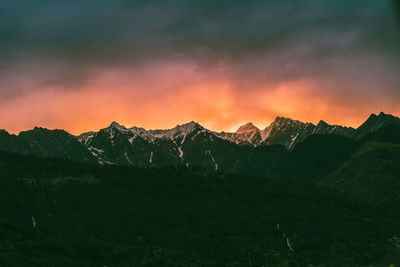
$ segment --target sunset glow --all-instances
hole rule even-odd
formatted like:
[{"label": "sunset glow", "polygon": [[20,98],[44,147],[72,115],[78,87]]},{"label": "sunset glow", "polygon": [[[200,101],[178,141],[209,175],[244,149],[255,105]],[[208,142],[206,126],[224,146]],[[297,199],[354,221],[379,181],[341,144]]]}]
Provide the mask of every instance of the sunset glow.
[{"label": "sunset glow", "polygon": [[[277,115],[314,123],[322,119],[329,123],[357,127],[373,112],[385,112],[400,116],[400,79],[399,54],[395,47],[400,38],[393,15],[384,17],[391,12],[390,4],[366,3],[363,9],[357,9],[357,16],[346,13],[350,4],[314,5],[313,11],[302,16],[283,6],[275,6],[268,18],[269,5],[261,2],[249,7],[243,15],[244,24],[236,27],[231,17],[222,15],[236,12],[244,7],[238,4],[224,5],[218,14],[212,14],[205,20],[206,14],[191,14],[191,4],[163,7],[141,4],[128,11],[121,5],[100,1],[97,7],[89,10],[85,4],[70,3],[74,11],[55,4],[31,6],[31,13],[27,13],[27,8],[10,1],[2,11],[7,29],[15,38],[3,39],[1,55],[5,60],[0,63],[0,127],[14,134],[38,126],[49,128],[61,128],[75,134],[107,127],[113,120],[128,126],[139,126],[147,129],[170,128],[193,120],[214,131],[235,131],[242,123],[251,122],[264,129]],[[48,9],[63,15],[44,17],[37,16]],[[278,24],[281,12],[292,20]],[[63,21],[75,16],[79,19],[80,25]],[[340,20],[343,16],[354,23],[341,24]],[[18,21],[21,28],[11,28],[12,21]],[[300,22],[309,26],[305,30],[297,27]],[[325,24],[318,26],[315,22],[326,18]],[[93,28],[80,27],[86,23]],[[140,21],[135,20],[135,14],[141,17]],[[189,25],[180,29],[180,23]],[[99,33],[93,35],[92,28]],[[155,14],[160,16],[151,21]]]}]

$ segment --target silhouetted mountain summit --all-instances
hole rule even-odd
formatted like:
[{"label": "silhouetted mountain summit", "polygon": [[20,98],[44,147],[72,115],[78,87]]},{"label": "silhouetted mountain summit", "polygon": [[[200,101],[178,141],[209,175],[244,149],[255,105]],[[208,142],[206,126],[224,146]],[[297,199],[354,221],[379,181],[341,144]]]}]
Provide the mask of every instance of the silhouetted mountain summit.
[{"label": "silhouetted mountain summit", "polygon": [[357,128],[357,132],[356,137],[359,138],[386,126],[393,125],[400,125],[400,118],[394,116],[390,114],[386,114],[382,112],[378,114],[380,115],[372,114],[371,114],[369,118],[359,127]]}]

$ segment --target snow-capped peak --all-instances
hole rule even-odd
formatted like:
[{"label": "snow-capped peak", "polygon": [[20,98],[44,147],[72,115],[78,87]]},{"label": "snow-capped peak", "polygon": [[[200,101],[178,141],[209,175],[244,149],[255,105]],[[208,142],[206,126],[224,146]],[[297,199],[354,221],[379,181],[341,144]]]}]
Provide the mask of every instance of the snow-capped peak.
[{"label": "snow-capped peak", "polygon": [[110,127],[120,127],[121,125],[115,121],[113,121],[110,125]]},{"label": "snow-capped peak", "polygon": [[259,145],[262,141],[261,135],[262,131],[251,123],[252,122],[249,122],[239,127],[237,131],[233,133],[229,133],[223,132],[219,133],[215,133],[217,136],[221,138],[237,144],[245,144],[255,146]]},{"label": "snow-capped peak", "polygon": [[107,129],[108,129],[112,128],[117,130],[121,132],[125,132],[129,131],[124,125],[120,125],[120,124],[114,121],[113,121]]},{"label": "snow-capped peak", "polygon": [[174,128],[170,130],[175,130],[182,133],[188,133],[192,132],[197,129],[205,129],[202,126],[197,123],[193,121],[191,121],[191,122],[180,125],[178,125]]},{"label": "snow-capped peak", "polygon": [[172,140],[180,136],[183,136],[195,131],[196,130],[205,130],[202,126],[197,123],[193,121],[190,122],[185,124],[179,125],[171,129],[161,130],[153,130],[147,131],[151,134],[157,139],[170,139]]},{"label": "snow-capped peak", "polygon": [[273,127],[278,127],[286,125],[293,125],[291,124],[298,125],[302,125],[307,124],[297,120],[294,120],[289,118],[277,116],[271,125],[266,128]]},{"label": "snow-capped peak", "polygon": [[130,136],[129,141],[132,143],[135,138],[139,136],[148,141],[153,142],[157,139],[166,139],[175,140],[176,138],[183,137],[188,134],[197,130],[199,131],[206,130],[202,126],[192,120],[191,122],[179,125],[171,129],[147,130],[143,128],[134,126],[135,127],[128,128],[115,122],[111,123],[111,125],[103,130],[107,132],[113,137],[116,131],[126,134]]}]

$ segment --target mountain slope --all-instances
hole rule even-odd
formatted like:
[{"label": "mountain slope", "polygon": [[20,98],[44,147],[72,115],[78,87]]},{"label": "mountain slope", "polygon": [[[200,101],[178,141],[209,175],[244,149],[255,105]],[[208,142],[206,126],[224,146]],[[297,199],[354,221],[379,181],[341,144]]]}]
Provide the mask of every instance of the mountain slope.
[{"label": "mountain slope", "polygon": [[304,141],[300,143],[280,162],[281,166],[280,170],[283,172],[283,178],[312,182],[320,180],[323,177],[336,169],[356,151],[360,145],[356,140],[337,135],[318,135],[316,134],[309,137]]}]

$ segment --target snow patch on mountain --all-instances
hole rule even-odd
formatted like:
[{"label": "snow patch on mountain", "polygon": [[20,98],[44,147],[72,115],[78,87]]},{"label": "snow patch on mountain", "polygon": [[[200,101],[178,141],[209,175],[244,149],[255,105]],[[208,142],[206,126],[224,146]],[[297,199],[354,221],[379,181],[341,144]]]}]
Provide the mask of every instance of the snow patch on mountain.
[{"label": "snow patch on mountain", "polygon": [[33,215],[32,218],[32,222],[33,228],[36,228],[36,221]]},{"label": "snow patch on mountain", "polygon": [[214,133],[215,135],[216,136],[228,141],[238,144],[245,145],[257,146],[261,144],[263,142],[262,137],[263,133],[260,129],[255,126],[250,122],[238,128],[237,132],[231,133],[224,132],[218,133]]},{"label": "snow patch on mountain", "polygon": [[92,131],[90,132],[84,133],[78,136],[77,139],[79,142],[85,145],[87,145],[90,141],[97,133]]},{"label": "snow patch on mountain", "polygon": [[93,156],[98,157],[98,155],[104,153],[104,151],[100,149],[95,148],[95,147],[92,146],[87,149],[91,152],[91,153]]},{"label": "snow patch on mountain", "polygon": [[[153,151],[150,155],[150,150],[155,151],[163,146],[171,152],[175,151],[183,162],[184,153],[190,152],[182,149],[183,145],[206,138],[205,143],[212,143],[219,142],[223,140],[239,145],[245,145],[255,147],[263,145],[282,145],[291,151],[298,144],[313,134],[334,134],[356,139],[382,127],[393,124],[400,124],[400,119],[391,115],[382,113],[378,115],[372,114],[368,120],[357,129],[349,128],[336,125],[331,125],[321,120],[317,125],[311,123],[307,123],[282,117],[277,117],[269,126],[262,130],[251,123],[247,123],[239,127],[236,132],[214,132],[206,129],[194,121],[185,124],[179,125],[171,129],[157,130],[148,130],[138,127],[134,127],[128,128],[115,122],[111,123],[109,127],[103,129],[98,132],[88,132],[76,137],[79,142],[87,147],[92,156],[105,164],[104,158],[108,159],[113,158],[117,148],[119,149],[129,142],[135,149],[150,156],[149,163],[152,163]],[[217,170],[219,168],[211,152],[207,152],[215,165]],[[119,152],[123,158],[124,152]],[[115,148],[110,149],[110,144]]]},{"label": "snow patch on mountain", "polygon": [[207,150],[206,153],[208,153],[210,155],[211,159],[213,162],[215,166],[215,170],[218,170],[219,167],[211,151],[212,150]]},{"label": "snow patch on mountain", "polygon": [[183,138],[181,142],[181,145],[185,142],[187,134],[188,133],[185,133]]},{"label": "snow patch on mountain", "polygon": [[193,136],[192,137],[191,139],[192,141],[195,140],[196,137],[203,133],[205,136],[205,133],[208,131],[204,129],[199,131]]},{"label": "snow patch on mountain", "polygon": [[287,245],[290,250],[290,251],[294,251],[294,250],[290,241],[288,237],[286,237],[286,243]]},{"label": "snow patch on mountain", "polygon": [[185,137],[186,135],[191,133],[196,130],[196,128],[204,129],[200,125],[193,121],[182,125],[178,125],[175,127],[171,129],[161,130],[152,130],[146,131],[156,139],[162,139],[175,140],[180,137],[186,138]]},{"label": "snow patch on mountain", "polygon": [[292,147],[294,143],[298,137],[300,133],[297,133],[291,140],[291,142],[289,146],[289,149],[292,148]]},{"label": "snow patch on mountain", "polygon": [[124,155],[126,159],[129,164],[133,165],[132,161],[130,160],[127,154],[127,152],[125,152]]},{"label": "snow patch on mountain", "polygon": [[181,147],[178,147],[179,155],[179,156],[183,161],[183,157],[184,153]]},{"label": "snow patch on mountain", "polygon": [[103,160],[99,160],[99,164],[102,165],[113,165],[115,164],[109,161]]},{"label": "snow patch on mountain", "polygon": [[205,129],[194,121],[182,125],[178,125],[171,129],[146,130],[144,128],[136,127],[126,128],[126,127],[115,122],[112,123],[108,128],[104,129],[110,136],[111,139],[113,139],[115,135],[115,130],[125,134],[131,135],[128,141],[132,144],[136,138],[140,136],[140,137],[149,142],[152,143],[159,139],[175,141],[177,139],[182,137],[181,145],[185,140],[187,135],[193,132],[197,129],[206,131]]}]

